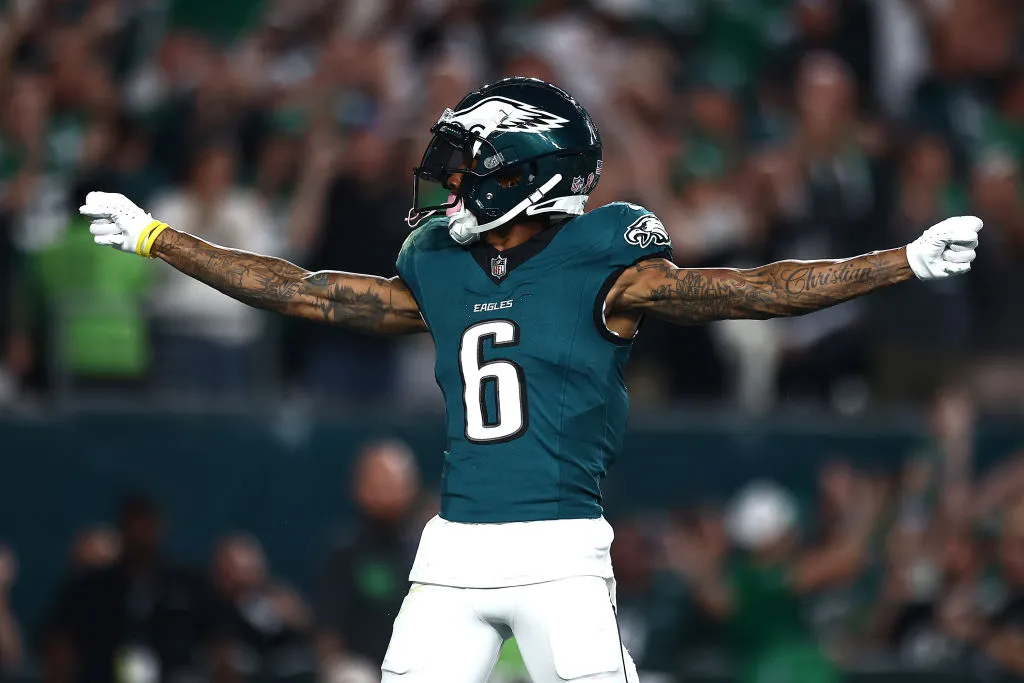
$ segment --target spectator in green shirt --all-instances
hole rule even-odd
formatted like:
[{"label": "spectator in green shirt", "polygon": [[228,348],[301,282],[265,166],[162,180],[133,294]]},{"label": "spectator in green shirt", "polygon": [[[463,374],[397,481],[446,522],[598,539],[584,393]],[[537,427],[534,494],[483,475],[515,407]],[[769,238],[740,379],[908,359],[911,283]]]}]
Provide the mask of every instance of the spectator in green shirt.
[{"label": "spectator in green shirt", "polygon": [[[60,372],[69,376],[94,380],[115,379],[143,382],[148,369],[150,353],[144,303],[151,268],[142,259],[126,259],[114,252],[94,249],[87,222],[75,213],[61,238],[30,257],[31,277],[36,295],[38,320],[46,338],[55,344],[50,353]],[[76,207],[84,199],[85,187],[75,193]]]},{"label": "spectator in green shirt", "polygon": [[802,598],[826,586],[844,581],[861,570],[865,548],[880,507],[870,495],[856,496],[847,514],[846,533],[822,547],[806,550],[798,546],[796,503],[787,491],[771,482],[754,482],[738,494],[727,515],[727,527],[738,552],[728,564],[700,559],[708,556],[702,540],[693,536],[677,538],[669,561],[691,585],[703,610],[723,625],[727,643],[740,667],[740,681],[758,683],[776,680],[797,680],[807,683],[828,683],[839,679],[838,671],[817,642],[802,612]]}]

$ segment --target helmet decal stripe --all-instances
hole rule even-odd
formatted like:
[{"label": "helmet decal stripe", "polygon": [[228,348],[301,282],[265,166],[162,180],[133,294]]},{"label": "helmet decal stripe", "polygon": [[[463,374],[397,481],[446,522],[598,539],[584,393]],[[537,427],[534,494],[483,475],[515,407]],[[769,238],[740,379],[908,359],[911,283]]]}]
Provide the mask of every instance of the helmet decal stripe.
[{"label": "helmet decal stripe", "polygon": [[468,108],[452,113],[450,120],[461,124],[468,130],[488,130],[488,134],[495,132],[516,132],[529,133],[544,132],[561,128],[569,121],[533,105],[502,96],[493,96],[484,99]]}]

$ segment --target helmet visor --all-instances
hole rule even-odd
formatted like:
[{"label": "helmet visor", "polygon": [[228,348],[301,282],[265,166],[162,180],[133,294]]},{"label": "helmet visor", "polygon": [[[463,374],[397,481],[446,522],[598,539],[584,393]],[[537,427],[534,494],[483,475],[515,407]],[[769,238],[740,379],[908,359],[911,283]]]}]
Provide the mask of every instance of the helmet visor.
[{"label": "helmet visor", "polygon": [[445,122],[443,119],[431,129],[433,137],[424,154],[420,165],[414,169],[414,198],[407,222],[413,227],[426,218],[436,213],[449,211],[458,205],[460,195],[449,184],[449,179],[455,174],[483,178],[499,168],[499,163],[492,164],[494,168],[482,172],[478,170],[479,160],[485,157],[486,161],[501,158],[492,144],[477,134],[454,122]]}]

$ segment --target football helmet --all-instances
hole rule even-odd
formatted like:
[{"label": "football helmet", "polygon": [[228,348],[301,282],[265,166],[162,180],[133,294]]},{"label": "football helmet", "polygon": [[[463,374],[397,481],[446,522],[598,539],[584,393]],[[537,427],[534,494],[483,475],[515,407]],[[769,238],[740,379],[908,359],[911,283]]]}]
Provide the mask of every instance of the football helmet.
[{"label": "football helmet", "polygon": [[[431,129],[432,137],[419,166],[414,169],[414,203],[407,220],[412,228],[429,217],[443,212],[448,218],[451,237],[460,244],[470,244],[483,232],[505,225],[522,214],[580,215],[601,174],[602,148],[599,133],[590,115],[564,90],[538,79],[513,77],[482,87],[463,98],[454,109],[447,109]],[[447,182],[454,173],[462,174],[456,191]]]}]

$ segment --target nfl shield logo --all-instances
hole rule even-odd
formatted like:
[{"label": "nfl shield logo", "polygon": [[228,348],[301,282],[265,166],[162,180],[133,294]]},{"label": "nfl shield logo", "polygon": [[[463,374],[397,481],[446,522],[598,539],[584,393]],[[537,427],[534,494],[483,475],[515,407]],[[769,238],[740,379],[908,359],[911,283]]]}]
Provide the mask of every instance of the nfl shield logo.
[{"label": "nfl shield logo", "polygon": [[491,259],[490,263],[491,265],[491,275],[496,278],[500,278],[505,276],[507,271],[507,258],[499,255]]}]

